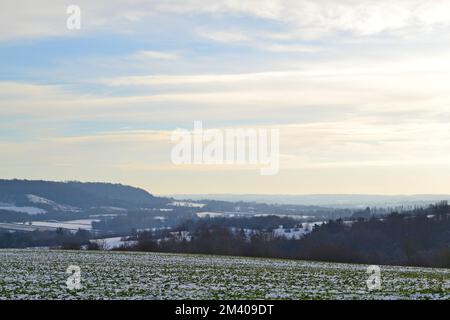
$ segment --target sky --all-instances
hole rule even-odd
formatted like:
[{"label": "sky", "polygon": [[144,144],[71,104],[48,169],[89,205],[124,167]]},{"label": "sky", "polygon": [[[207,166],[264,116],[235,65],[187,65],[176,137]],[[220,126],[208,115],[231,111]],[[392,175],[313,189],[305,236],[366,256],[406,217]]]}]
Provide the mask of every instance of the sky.
[{"label": "sky", "polygon": [[[450,193],[450,0],[358,0],[329,1],[325,0],[168,0],[164,1],[2,0],[0,4],[0,178],[12,178],[117,182],[141,187],[155,194],[200,193],[305,194],[347,193],[364,194],[417,194]],[[229,128],[277,129],[280,133],[280,167],[277,175],[263,176],[253,166],[219,165],[176,165],[171,161],[172,133],[179,128],[192,129],[195,121],[202,121],[204,127],[224,130]],[[69,30],[66,25],[68,5],[77,5],[81,11],[81,29]]]}]

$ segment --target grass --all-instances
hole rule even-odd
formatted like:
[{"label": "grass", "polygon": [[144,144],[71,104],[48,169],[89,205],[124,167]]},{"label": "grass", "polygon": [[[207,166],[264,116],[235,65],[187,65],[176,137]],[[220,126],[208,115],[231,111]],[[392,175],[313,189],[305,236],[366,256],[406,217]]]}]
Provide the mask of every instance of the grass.
[{"label": "grass", "polygon": [[[24,250],[0,250],[0,299],[450,299],[450,270],[406,267],[381,266],[382,290],[369,291],[366,284],[367,277],[366,266],[362,265],[235,257],[121,252],[79,251]],[[69,290],[65,284],[68,276],[65,272],[69,265],[77,265],[81,267],[82,290]]]}]

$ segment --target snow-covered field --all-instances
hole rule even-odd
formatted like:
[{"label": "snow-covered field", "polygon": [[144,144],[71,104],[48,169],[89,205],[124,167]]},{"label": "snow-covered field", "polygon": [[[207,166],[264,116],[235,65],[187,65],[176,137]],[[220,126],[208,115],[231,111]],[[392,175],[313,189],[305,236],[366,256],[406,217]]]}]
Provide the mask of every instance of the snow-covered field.
[{"label": "snow-covered field", "polygon": [[284,228],[281,226],[278,228],[273,230],[274,234],[275,237],[279,237],[289,239],[299,239],[313,230],[314,226],[318,225],[319,226],[323,224],[322,220],[317,222],[306,222],[302,223],[302,228]]},{"label": "snow-covered field", "polygon": [[65,221],[60,222],[46,221],[32,221],[31,226],[44,227],[55,228],[53,229],[61,228],[76,231],[80,229],[85,230],[92,230],[92,222],[97,221],[101,221],[97,219],[81,219],[77,220]]},{"label": "snow-covered field", "polygon": [[[365,265],[357,265],[298,261],[193,255],[83,251],[18,250],[0,250],[0,299],[179,299],[183,298],[200,299],[450,299],[450,270],[400,267],[381,267],[382,288],[378,291],[368,291],[366,284],[368,276]],[[81,269],[81,279],[82,289],[70,291],[66,285],[67,277],[66,270],[70,265],[78,265]]]},{"label": "snow-covered field", "polygon": [[28,194],[27,197],[30,202],[37,204],[44,204],[50,206],[54,210],[58,211],[79,212],[80,210],[81,209],[72,206],[60,204],[48,199],[38,196],[32,194]]},{"label": "snow-covered field", "polygon": [[23,223],[0,223],[0,228],[3,229],[19,231],[31,231],[38,230],[42,231],[46,230],[51,231],[60,228],[66,229],[75,232],[79,230],[92,230],[92,221],[101,221],[97,219],[77,219],[79,220],[61,221],[34,221]]},{"label": "snow-covered field", "polygon": [[125,241],[123,237],[110,237],[112,238],[107,238],[91,240],[90,239],[91,243],[96,243],[108,250],[119,248],[124,246],[128,246],[136,244],[136,241],[126,240]]},{"label": "snow-covered field", "polygon": [[202,218],[208,217],[212,218],[221,217],[226,217],[227,215],[226,213],[218,212],[198,212],[196,213],[197,217]]},{"label": "snow-covered field", "polygon": [[[65,205],[59,204],[51,200],[35,195],[31,194],[27,194],[27,200],[33,204],[49,206],[52,209],[57,211],[72,212],[80,212],[80,209],[72,206]],[[0,202],[0,210],[3,210],[15,212],[26,213],[31,215],[44,214],[48,211],[41,208],[31,206],[18,206],[14,203],[4,203]]]},{"label": "snow-covered field", "polygon": [[47,211],[39,208],[26,206],[17,206],[14,204],[8,204],[0,203],[0,210],[4,210],[8,211],[24,213],[32,215],[43,214]]}]

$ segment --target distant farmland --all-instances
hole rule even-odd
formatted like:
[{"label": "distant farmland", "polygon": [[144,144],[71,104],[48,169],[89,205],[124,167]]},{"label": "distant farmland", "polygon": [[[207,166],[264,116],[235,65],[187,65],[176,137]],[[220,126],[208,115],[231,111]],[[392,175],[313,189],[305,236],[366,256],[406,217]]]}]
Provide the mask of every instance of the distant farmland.
[{"label": "distant farmland", "polygon": [[[366,283],[367,277],[366,266],[346,264],[215,256],[109,252],[29,250],[0,250],[0,299],[196,299],[450,299],[450,269],[431,269],[381,266],[382,290],[368,291]],[[78,265],[81,269],[81,280],[82,288],[78,290],[69,290],[66,285],[67,275],[66,270],[69,265]]]}]

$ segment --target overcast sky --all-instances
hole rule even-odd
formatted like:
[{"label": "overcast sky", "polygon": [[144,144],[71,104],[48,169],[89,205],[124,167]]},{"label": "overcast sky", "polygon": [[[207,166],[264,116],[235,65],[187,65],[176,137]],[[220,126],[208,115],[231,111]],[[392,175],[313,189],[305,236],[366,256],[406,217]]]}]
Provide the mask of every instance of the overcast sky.
[{"label": "overcast sky", "polygon": [[[156,194],[191,193],[372,193],[383,194],[450,193],[450,1],[352,0],[331,1],[321,0],[233,0],[128,1],[0,0],[0,177],[12,178],[122,182],[142,187]],[[170,162],[171,132],[178,128],[192,129],[194,120],[202,120],[205,128],[276,128],[280,130],[280,172],[274,176],[261,176],[256,168],[229,166],[176,166]],[[68,30],[66,8],[70,3],[81,7],[81,30]]]}]

